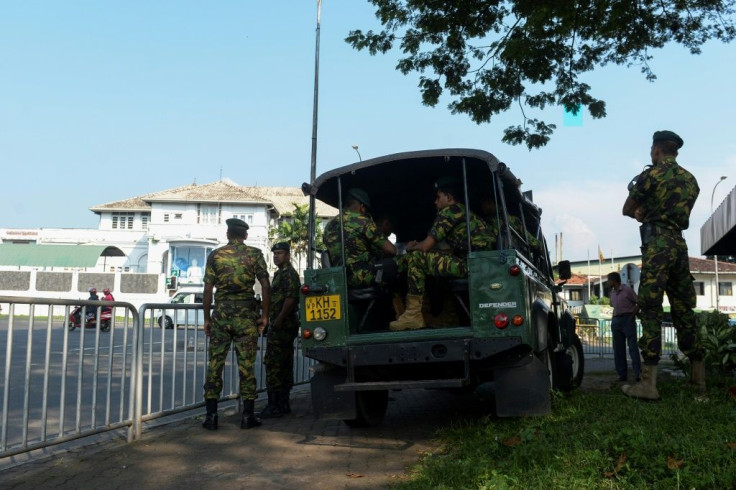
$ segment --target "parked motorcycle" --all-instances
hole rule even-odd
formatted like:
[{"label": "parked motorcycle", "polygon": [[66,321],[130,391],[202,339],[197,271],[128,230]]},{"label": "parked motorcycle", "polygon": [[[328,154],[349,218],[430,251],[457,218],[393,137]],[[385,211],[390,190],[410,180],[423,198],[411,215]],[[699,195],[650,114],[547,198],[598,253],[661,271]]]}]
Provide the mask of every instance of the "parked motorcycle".
[{"label": "parked motorcycle", "polygon": [[[106,332],[110,330],[112,319],[112,308],[108,307],[102,307],[101,309],[99,322],[101,331]],[[84,324],[85,328],[96,328],[98,323],[96,318],[98,310],[97,307],[86,306]],[[72,311],[69,316],[69,330],[72,331],[77,328],[81,328],[82,321],[81,318],[83,307],[79,306]]]}]

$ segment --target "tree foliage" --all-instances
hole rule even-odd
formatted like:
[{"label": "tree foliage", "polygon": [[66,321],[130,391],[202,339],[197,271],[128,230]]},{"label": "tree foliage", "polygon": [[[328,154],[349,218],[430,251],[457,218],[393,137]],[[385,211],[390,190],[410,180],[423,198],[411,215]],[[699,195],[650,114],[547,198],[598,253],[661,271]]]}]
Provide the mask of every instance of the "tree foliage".
[{"label": "tree foliage", "polygon": [[465,113],[477,124],[490,122],[493,116],[519,105],[524,123],[504,129],[503,141],[512,145],[525,144],[530,150],[546,145],[557,126],[527,115],[528,110],[558,105],[575,114],[584,106],[594,119],[606,116],[606,102],[593,96],[590,86],[581,80],[581,75],[608,64],[638,66],[649,81],[656,79],[648,63],[652,58],[651,51],[673,42],[685,46],[693,54],[699,54],[703,44],[712,38],[729,43],[734,37],[734,0],[368,0],[377,7],[376,16],[385,28],[380,32],[353,30],[345,40],[356,50],[368,50],[369,54],[386,53],[397,45],[403,53],[396,68],[404,74],[420,73],[419,86],[423,104],[434,107],[444,93],[450,96],[449,110],[454,114]]},{"label": "tree foliage", "polygon": [[[269,238],[273,241],[286,241],[290,242],[292,258],[296,259],[297,263],[297,268],[301,268],[302,259],[306,256],[308,241],[308,228],[309,214],[307,205],[300,205],[296,203],[292,203],[294,208],[292,214],[284,220],[275,228],[269,229]],[[322,231],[318,217],[315,224],[315,243],[320,243]]]}]

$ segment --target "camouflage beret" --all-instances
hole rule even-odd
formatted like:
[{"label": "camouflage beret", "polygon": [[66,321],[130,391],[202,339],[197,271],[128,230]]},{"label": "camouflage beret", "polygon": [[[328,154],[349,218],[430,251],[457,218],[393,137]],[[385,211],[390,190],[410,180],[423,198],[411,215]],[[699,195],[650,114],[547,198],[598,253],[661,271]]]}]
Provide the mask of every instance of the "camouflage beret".
[{"label": "camouflage beret", "polygon": [[290,244],[287,242],[278,242],[280,243],[276,243],[272,246],[271,251],[274,252],[278,250],[283,250],[287,252],[290,252]]},{"label": "camouflage beret", "polygon": [[352,197],[359,201],[369,208],[371,207],[370,200],[367,192],[360,188],[352,188],[347,191],[347,195]]},{"label": "camouflage beret", "polygon": [[228,229],[239,230],[237,229],[247,231],[249,228],[248,224],[242,220],[237,218],[231,218],[226,220],[226,222]]},{"label": "camouflage beret", "polygon": [[671,131],[667,130],[660,131],[656,131],[653,135],[653,142],[664,141],[671,141],[677,143],[678,149],[682,147],[684,143],[681,137],[675,133]]}]

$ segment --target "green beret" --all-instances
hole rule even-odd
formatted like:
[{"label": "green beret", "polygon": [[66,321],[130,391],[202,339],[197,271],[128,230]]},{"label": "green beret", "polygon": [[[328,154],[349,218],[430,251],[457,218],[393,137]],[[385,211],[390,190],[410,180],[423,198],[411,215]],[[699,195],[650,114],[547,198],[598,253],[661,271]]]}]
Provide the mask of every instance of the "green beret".
[{"label": "green beret", "polygon": [[228,229],[238,230],[238,229],[242,230],[247,231],[249,228],[248,224],[242,220],[237,218],[231,218],[226,220],[226,222]]},{"label": "green beret", "polygon": [[366,191],[360,188],[352,188],[347,191],[347,195],[352,197],[364,204],[366,207],[370,208],[371,206],[369,197]]},{"label": "green beret", "polygon": [[684,143],[681,137],[675,133],[671,131],[667,130],[658,131],[653,134],[653,142],[664,141],[671,141],[677,143],[677,147],[678,149],[682,147]]},{"label": "green beret", "polygon": [[290,246],[288,242],[278,242],[280,243],[276,243],[272,246],[271,251],[274,252],[278,250],[283,250],[287,252],[290,252]]},{"label": "green beret", "polygon": [[438,179],[435,183],[435,189],[439,190],[444,189],[454,189],[458,187],[460,183],[458,179],[454,177],[450,176],[443,176]]}]

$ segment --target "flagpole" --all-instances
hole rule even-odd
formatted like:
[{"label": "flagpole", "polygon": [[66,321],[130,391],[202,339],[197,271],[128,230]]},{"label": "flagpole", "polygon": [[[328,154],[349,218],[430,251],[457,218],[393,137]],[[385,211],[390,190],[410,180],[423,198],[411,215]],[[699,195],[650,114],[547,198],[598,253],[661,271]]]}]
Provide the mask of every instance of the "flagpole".
[{"label": "flagpole", "polygon": [[598,298],[601,299],[603,296],[602,275],[601,269],[602,267],[602,261],[601,259],[602,255],[600,245],[598,246],[599,256],[599,273],[598,278],[599,290],[599,294]]},{"label": "flagpole", "polygon": [[587,251],[587,271],[586,271],[588,287],[588,302],[590,299],[591,292],[590,275],[590,265],[589,248]]}]

